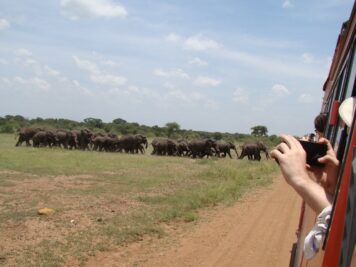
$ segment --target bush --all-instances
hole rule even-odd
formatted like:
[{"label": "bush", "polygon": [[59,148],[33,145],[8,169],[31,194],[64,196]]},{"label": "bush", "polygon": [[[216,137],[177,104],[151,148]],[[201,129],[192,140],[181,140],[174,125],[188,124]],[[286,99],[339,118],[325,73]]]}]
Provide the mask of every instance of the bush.
[{"label": "bush", "polygon": [[0,132],[3,133],[14,133],[14,128],[11,126],[7,124],[5,125],[0,128]]}]

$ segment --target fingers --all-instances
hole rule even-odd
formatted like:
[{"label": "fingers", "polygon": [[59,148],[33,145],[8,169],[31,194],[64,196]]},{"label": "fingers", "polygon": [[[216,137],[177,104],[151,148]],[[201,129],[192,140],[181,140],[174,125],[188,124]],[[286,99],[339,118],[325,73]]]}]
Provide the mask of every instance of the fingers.
[{"label": "fingers", "polygon": [[272,150],[270,154],[271,158],[273,158],[277,160],[281,157],[282,157],[283,154],[277,149],[273,149],[275,150]]},{"label": "fingers", "polygon": [[325,138],[324,139],[323,137],[319,139],[318,143],[324,144],[327,145],[327,152],[333,156],[336,157],[335,151],[334,151],[332,146],[329,140]]},{"label": "fingers", "polygon": [[281,138],[283,142],[287,144],[289,148],[291,148],[293,143],[293,142],[290,135],[283,135],[285,134],[281,135]]},{"label": "fingers", "polygon": [[290,147],[288,148],[296,148],[300,150],[301,148],[303,151],[303,148],[299,141],[297,139],[290,135],[281,135],[281,139]]},{"label": "fingers", "polygon": [[330,155],[326,155],[318,159],[319,162],[323,164],[326,164],[331,163],[336,166],[340,165],[339,164],[339,162],[336,157]]},{"label": "fingers", "polygon": [[284,154],[285,153],[289,150],[289,148],[287,144],[283,142],[279,144],[276,148],[278,150],[282,153]]}]

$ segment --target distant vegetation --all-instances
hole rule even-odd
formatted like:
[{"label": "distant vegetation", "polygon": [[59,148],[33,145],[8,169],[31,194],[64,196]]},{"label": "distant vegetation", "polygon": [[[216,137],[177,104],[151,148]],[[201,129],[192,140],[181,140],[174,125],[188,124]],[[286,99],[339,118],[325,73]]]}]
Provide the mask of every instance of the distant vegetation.
[{"label": "distant vegetation", "polygon": [[66,129],[70,130],[75,129],[87,128],[95,132],[112,133],[120,135],[141,133],[149,137],[163,137],[191,139],[198,138],[211,138],[217,140],[223,139],[233,141],[244,142],[249,141],[262,140],[269,145],[274,145],[278,140],[276,135],[267,136],[267,131],[268,133],[267,127],[259,125],[251,128],[251,134],[235,133],[210,132],[181,129],[179,124],[175,122],[169,122],[163,127],[155,125],[151,127],[134,122],[127,122],[126,120],[119,118],[115,119],[111,122],[107,123],[98,118],[87,118],[80,122],[59,118],[40,118],[40,117],[33,119],[26,118],[20,115],[7,115],[0,118],[0,133],[16,133],[21,127],[35,127],[39,126],[57,129]]}]

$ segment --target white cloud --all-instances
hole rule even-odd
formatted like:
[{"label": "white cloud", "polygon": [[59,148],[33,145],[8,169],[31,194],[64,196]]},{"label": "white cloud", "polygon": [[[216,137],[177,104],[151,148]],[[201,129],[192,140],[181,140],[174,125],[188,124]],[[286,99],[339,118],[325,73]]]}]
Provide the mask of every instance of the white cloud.
[{"label": "white cloud", "polygon": [[178,89],[174,89],[176,90],[173,90],[168,93],[168,97],[169,97],[180,100],[181,101],[188,104],[195,105],[197,104],[203,106],[208,109],[212,109],[214,110],[218,108],[218,106],[217,102],[198,92],[196,92],[186,93]]},{"label": "white cloud", "polygon": [[61,0],[61,6],[65,15],[69,17],[70,19],[75,20],[83,18],[87,18],[104,17],[110,18],[114,17],[125,18],[127,15],[127,10],[122,5],[112,2],[114,1],[108,0]]},{"label": "white cloud", "polygon": [[191,102],[191,98],[180,90],[174,90],[168,93],[169,97],[170,96],[186,102]]},{"label": "white cloud", "polygon": [[43,92],[48,92],[51,86],[46,80],[36,77],[28,79],[25,79],[21,77],[17,76],[14,78],[14,82],[19,84],[31,87],[33,89],[38,89]]},{"label": "white cloud", "polygon": [[309,104],[313,102],[313,97],[309,94],[304,93],[302,94],[298,97],[298,101],[301,103],[305,104]]},{"label": "white cloud", "polygon": [[76,89],[81,93],[84,95],[91,96],[93,96],[93,94],[90,90],[85,87],[82,86],[77,80],[73,80],[72,83],[73,84],[75,89]]},{"label": "white cloud", "polygon": [[303,58],[303,62],[307,64],[309,64],[314,62],[314,58],[311,54],[307,53],[303,53],[302,58]]},{"label": "white cloud", "polygon": [[171,78],[177,78],[188,79],[190,78],[188,74],[181,69],[174,69],[166,71],[161,69],[155,69],[153,73],[154,75],[162,77]]},{"label": "white cloud", "polygon": [[28,57],[32,56],[32,53],[28,50],[24,48],[22,48],[14,50],[14,54],[17,56],[22,57]]},{"label": "white cloud", "polygon": [[0,81],[5,84],[9,86],[11,85],[11,83],[10,79],[9,79],[5,77],[0,77]]},{"label": "white cloud", "polygon": [[47,92],[51,86],[46,80],[38,78],[39,77],[35,77],[35,78],[30,79],[30,83],[31,83],[36,87],[43,91]]},{"label": "white cloud", "polygon": [[274,84],[276,85],[273,85],[271,90],[273,94],[274,95],[278,97],[281,97],[289,94],[290,93],[288,89],[283,85],[279,84]]},{"label": "white cloud", "polygon": [[198,76],[194,82],[195,85],[202,86],[216,86],[220,84],[221,82],[221,81],[210,77],[204,76]]},{"label": "white cloud", "polygon": [[47,74],[50,76],[52,76],[56,77],[60,75],[60,72],[49,67],[50,66],[45,65],[44,68],[44,70],[46,73]]},{"label": "white cloud", "polygon": [[245,92],[247,91],[241,88],[239,88],[234,91],[232,100],[235,102],[240,103],[247,103],[249,99],[249,96],[247,92]]},{"label": "white cloud", "polygon": [[163,87],[171,90],[175,89],[177,87],[175,85],[169,82],[165,82],[163,85]]},{"label": "white cloud", "polygon": [[4,30],[10,27],[10,23],[5,19],[0,19],[0,30]]},{"label": "white cloud", "polygon": [[78,58],[77,56],[73,56],[73,58],[78,68],[84,70],[88,72],[90,77],[90,80],[94,82],[94,83],[101,84],[114,87],[116,86],[120,86],[125,84],[127,79],[124,77],[110,74],[103,71],[98,68],[97,64],[91,62],[87,60],[83,60]]},{"label": "white cloud", "polygon": [[191,65],[206,66],[209,64],[207,62],[202,60],[198,57],[194,57],[196,58],[192,58],[191,61],[190,59],[188,63]]},{"label": "white cloud", "polygon": [[174,33],[171,33],[165,37],[165,40],[168,42],[176,43],[181,40],[181,37],[178,35]]},{"label": "white cloud", "polygon": [[126,82],[126,78],[109,74],[105,74],[99,73],[101,74],[92,74],[91,77],[90,77],[93,82],[100,84],[115,86],[120,86],[125,84]]},{"label": "white cloud", "polygon": [[33,70],[36,75],[41,76],[42,76],[43,73],[41,64],[35,60],[31,58],[27,58],[22,62],[23,66],[28,67],[29,67]]},{"label": "white cloud", "polygon": [[103,60],[102,59],[101,64],[104,65],[112,67],[116,67],[121,65],[111,60]]},{"label": "white cloud", "polygon": [[216,42],[214,40],[208,39],[201,35],[195,35],[197,36],[193,36],[186,39],[184,43],[184,49],[190,50],[201,51],[202,51],[210,49],[215,49],[220,47],[222,45],[220,45]]},{"label": "white cloud", "polygon": [[0,64],[5,65],[9,64],[8,63],[8,61],[4,59],[0,58]]},{"label": "white cloud", "polygon": [[89,72],[92,73],[98,73],[100,72],[96,64],[91,62],[87,60],[79,59],[77,56],[73,56],[75,62],[78,68]]},{"label": "white cloud", "polygon": [[294,6],[294,5],[291,0],[284,0],[282,6],[284,8],[293,8]]}]

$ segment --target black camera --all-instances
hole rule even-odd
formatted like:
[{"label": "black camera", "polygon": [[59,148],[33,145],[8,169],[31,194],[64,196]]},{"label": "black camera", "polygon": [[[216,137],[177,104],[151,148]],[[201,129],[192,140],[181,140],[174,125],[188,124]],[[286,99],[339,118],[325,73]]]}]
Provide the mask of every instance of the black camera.
[{"label": "black camera", "polygon": [[318,159],[326,155],[327,149],[327,145],[318,143],[300,140],[299,141],[303,147],[306,152],[307,156],[306,163],[310,165],[311,166],[322,166],[324,165],[319,162],[318,163]]}]

